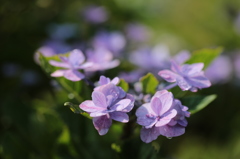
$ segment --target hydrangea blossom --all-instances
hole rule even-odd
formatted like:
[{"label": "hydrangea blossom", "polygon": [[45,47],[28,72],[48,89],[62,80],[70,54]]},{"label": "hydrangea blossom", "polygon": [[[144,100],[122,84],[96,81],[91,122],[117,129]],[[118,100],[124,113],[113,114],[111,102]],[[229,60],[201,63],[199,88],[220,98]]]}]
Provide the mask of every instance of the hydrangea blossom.
[{"label": "hydrangea blossom", "polygon": [[92,42],[94,47],[102,47],[110,51],[114,54],[115,57],[117,57],[119,56],[119,52],[122,51],[126,44],[126,41],[123,35],[119,32],[109,32],[111,33],[105,32],[99,32],[94,38]]},{"label": "hydrangea blossom", "polygon": [[53,77],[59,77],[63,76],[69,80],[74,81],[78,81],[84,78],[85,76],[85,75],[77,70],[81,69],[85,69],[90,66],[92,65],[92,64],[88,62],[84,63],[85,59],[83,53],[79,50],[76,49],[71,52],[70,51],[69,57],[67,57],[59,56],[62,62],[51,60],[48,62],[52,65],[58,67],[62,67],[66,69],[61,69],[57,70],[50,75]]},{"label": "hydrangea blossom", "polygon": [[218,57],[217,57],[206,70],[205,73],[206,77],[210,80],[212,84],[218,84],[216,83],[222,84],[228,82],[230,80],[232,72],[232,63],[229,57],[227,56],[222,55]]},{"label": "hydrangea blossom", "polygon": [[101,6],[97,6],[91,5],[93,6],[89,6],[84,9],[82,13],[82,14],[87,21],[95,24],[102,23],[106,21],[107,21],[108,17],[108,14],[105,8]]},{"label": "hydrangea blossom", "polygon": [[148,103],[143,104],[142,106],[137,109],[136,113],[137,119],[137,123],[143,126],[140,136],[142,140],[143,141],[147,143],[148,143],[156,139],[160,135],[162,135],[168,137],[173,137],[181,135],[185,132],[185,127],[187,124],[185,117],[190,115],[187,111],[187,107],[181,105],[181,102],[177,100],[174,100],[172,93],[171,93],[166,90],[162,90],[155,93],[150,102]]},{"label": "hydrangea blossom", "polygon": [[100,71],[113,68],[119,65],[119,60],[113,60],[113,56],[111,52],[110,52],[104,48],[100,47],[96,48],[94,49],[96,50],[88,50],[87,53],[87,61],[92,63],[93,65],[90,67],[85,70],[87,71]]},{"label": "hydrangea blossom", "polygon": [[118,87],[114,84],[110,82],[104,85],[93,91],[92,96],[92,100],[87,100],[80,104],[80,108],[85,111],[89,113],[92,118],[93,116],[93,122],[94,126],[100,135],[105,135],[108,131],[112,123],[112,120],[114,120],[125,123],[129,121],[129,116],[128,118],[127,112],[131,111],[134,105],[134,100],[133,96],[124,92]]},{"label": "hydrangea blossom", "polygon": [[205,76],[203,71],[202,71],[204,64],[202,63],[188,64],[178,65],[176,62],[172,61],[171,70],[165,70],[159,71],[158,75],[160,76],[165,80],[169,82],[176,82],[176,83],[183,91],[188,90],[193,91],[191,92],[196,92],[198,88],[200,88],[198,89],[210,87],[211,84],[209,80]]}]

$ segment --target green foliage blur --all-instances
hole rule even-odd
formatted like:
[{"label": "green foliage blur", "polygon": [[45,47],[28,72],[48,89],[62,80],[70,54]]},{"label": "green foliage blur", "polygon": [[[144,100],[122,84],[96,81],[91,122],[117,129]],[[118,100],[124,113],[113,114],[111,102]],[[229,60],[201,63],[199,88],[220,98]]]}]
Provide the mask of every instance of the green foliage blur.
[{"label": "green foliage blur", "polygon": [[[34,61],[34,53],[48,37],[47,28],[52,24],[76,23],[81,30],[76,36],[83,40],[88,39],[94,33],[88,30],[95,28],[85,22],[80,15],[80,11],[89,5],[104,6],[109,13],[109,30],[122,29],[128,22],[139,22],[151,28],[154,36],[148,43],[152,44],[159,42],[168,45],[172,54],[184,49],[192,51],[205,48],[222,46],[226,55],[240,50],[240,34],[236,28],[235,21],[240,11],[240,0],[204,0],[200,1],[184,0],[179,1],[167,0],[150,0],[146,1],[140,0],[96,0],[67,0],[2,0],[0,4],[0,66],[1,70],[0,115],[0,158],[9,159],[21,158],[38,159],[62,159],[81,158],[85,159],[132,158],[143,159],[147,158],[206,159],[235,159],[240,158],[240,113],[239,98],[240,90],[239,79],[233,78],[230,82],[213,86],[200,92],[207,95],[215,94],[219,97],[206,108],[200,112],[191,116],[188,120],[189,123],[183,136],[170,139],[161,137],[149,144],[145,144],[140,140],[139,131],[131,132],[138,137],[123,139],[127,137],[122,135],[123,124],[116,122],[105,136],[99,136],[91,121],[80,115],[72,113],[70,109],[62,105],[68,101],[79,105],[78,101],[73,99],[74,95],[57,87],[56,81],[52,80]],[[83,88],[81,81],[76,88]]]}]

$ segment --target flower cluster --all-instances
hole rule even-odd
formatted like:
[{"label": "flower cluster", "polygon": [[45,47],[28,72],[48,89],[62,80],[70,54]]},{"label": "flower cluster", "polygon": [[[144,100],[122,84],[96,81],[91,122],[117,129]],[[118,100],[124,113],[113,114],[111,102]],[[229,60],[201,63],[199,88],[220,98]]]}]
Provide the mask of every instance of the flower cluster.
[{"label": "flower cluster", "polygon": [[[187,111],[188,107],[182,105],[181,101],[174,98],[173,94],[165,88],[161,90],[157,90],[155,94],[151,96],[150,94],[143,94],[141,89],[134,88],[131,94],[126,92],[119,86],[120,80],[118,77],[111,79],[101,75],[100,78],[96,85],[93,85],[92,100],[84,100],[79,106],[79,108],[87,113],[92,117],[93,125],[100,135],[105,135],[109,130],[112,124],[112,120],[124,123],[129,122],[129,112],[134,111],[137,118],[136,123],[142,126],[140,137],[143,142],[149,143],[156,139],[161,135],[169,138],[179,136],[185,133],[185,128],[188,124],[186,117],[190,117],[190,112]],[[113,60],[113,56],[110,51],[103,47],[97,48],[96,46],[95,50],[87,50],[86,59],[84,54],[79,50],[76,49],[70,52],[68,56],[58,55],[62,62],[51,60],[48,62],[53,66],[65,68],[63,69],[59,69],[52,73],[51,76],[56,77],[64,76],[67,79],[73,81],[78,81],[86,77],[83,71],[88,72],[100,71],[116,67],[120,62],[117,60]],[[198,89],[210,87],[211,83],[205,76],[203,70],[203,63],[187,64],[181,64],[184,62],[177,60],[179,55],[186,57],[184,61],[189,58],[186,53],[181,53],[174,57],[171,63],[171,70],[165,69],[158,72],[158,75],[168,82],[175,82],[174,86],[178,85],[183,91],[189,90],[195,93]],[[138,96],[148,97],[148,101],[140,98],[134,98]]]}]

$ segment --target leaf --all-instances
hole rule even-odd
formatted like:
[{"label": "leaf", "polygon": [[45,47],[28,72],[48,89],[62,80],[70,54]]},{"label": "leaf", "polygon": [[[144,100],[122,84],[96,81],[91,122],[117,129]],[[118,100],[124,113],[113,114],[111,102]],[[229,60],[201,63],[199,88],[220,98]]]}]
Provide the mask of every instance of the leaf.
[{"label": "leaf", "polygon": [[156,89],[159,84],[158,80],[156,78],[152,73],[148,73],[148,74],[144,76],[140,79],[141,85],[142,83],[143,92],[149,94],[154,94],[156,91]]},{"label": "leaf", "polygon": [[81,109],[80,109],[79,105],[74,104],[70,102],[66,102],[65,101],[64,106],[68,106],[72,112],[77,113],[75,114],[80,114],[90,119],[92,119],[89,115],[89,114],[84,111]]},{"label": "leaf", "polygon": [[129,87],[128,83],[123,79],[120,79],[120,81],[118,85],[119,86],[126,92],[128,91]]},{"label": "leaf", "polygon": [[186,97],[181,99],[183,105],[187,106],[189,109],[188,111],[192,113],[190,114],[193,114],[201,110],[211,103],[213,101],[216,99],[217,95],[213,94],[212,95],[204,96],[192,96]]},{"label": "leaf", "polygon": [[199,62],[204,63],[204,69],[206,69],[211,62],[223,51],[223,48],[221,47],[217,47],[219,48],[211,49],[204,49],[198,50],[194,52],[193,53],[191,57],[186,63],[188,64],[199,63]]}]

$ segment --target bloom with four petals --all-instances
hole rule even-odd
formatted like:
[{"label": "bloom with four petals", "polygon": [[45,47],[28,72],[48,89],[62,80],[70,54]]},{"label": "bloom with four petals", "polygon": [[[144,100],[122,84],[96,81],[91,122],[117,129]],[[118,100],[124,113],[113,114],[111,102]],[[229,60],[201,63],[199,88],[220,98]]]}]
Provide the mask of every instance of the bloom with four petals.
[{"label": "bloom with four petals", "polygon": [[68,57],[63,56],[59,56],[62,62],[51,60],[48,62],[53,66],[65,68],[66,69],[61,69],[57,70],[50,75],[53,77],[60,77],[64,76],[67,79],[73,81],[78,81],[84,78],[85,76],[85,75],[77,70],[81,69],[85,69],[91,66],[93,64],[89,62],[85,62],[84,64],[85,58],[85,57],[81,51],[76,49],[72,51],[71,51]]},{"label": "bloom with four petals", "polygon": [[128,118],[127,112],[131,111],[134,105],[134,98],[133,96],[122,91],[119,87],[112,83],[108,83],[104,85],[93,91],[92,96],[92,100],[87,100],[80,104],[80,108],[85,111],[89,113],[92,118],[93,116],[93,122],[94,126],[100,135],[105,135],[108,131],[112,123],[112,120],[114,120],[125,123],[129,121],[129,116]]}]

